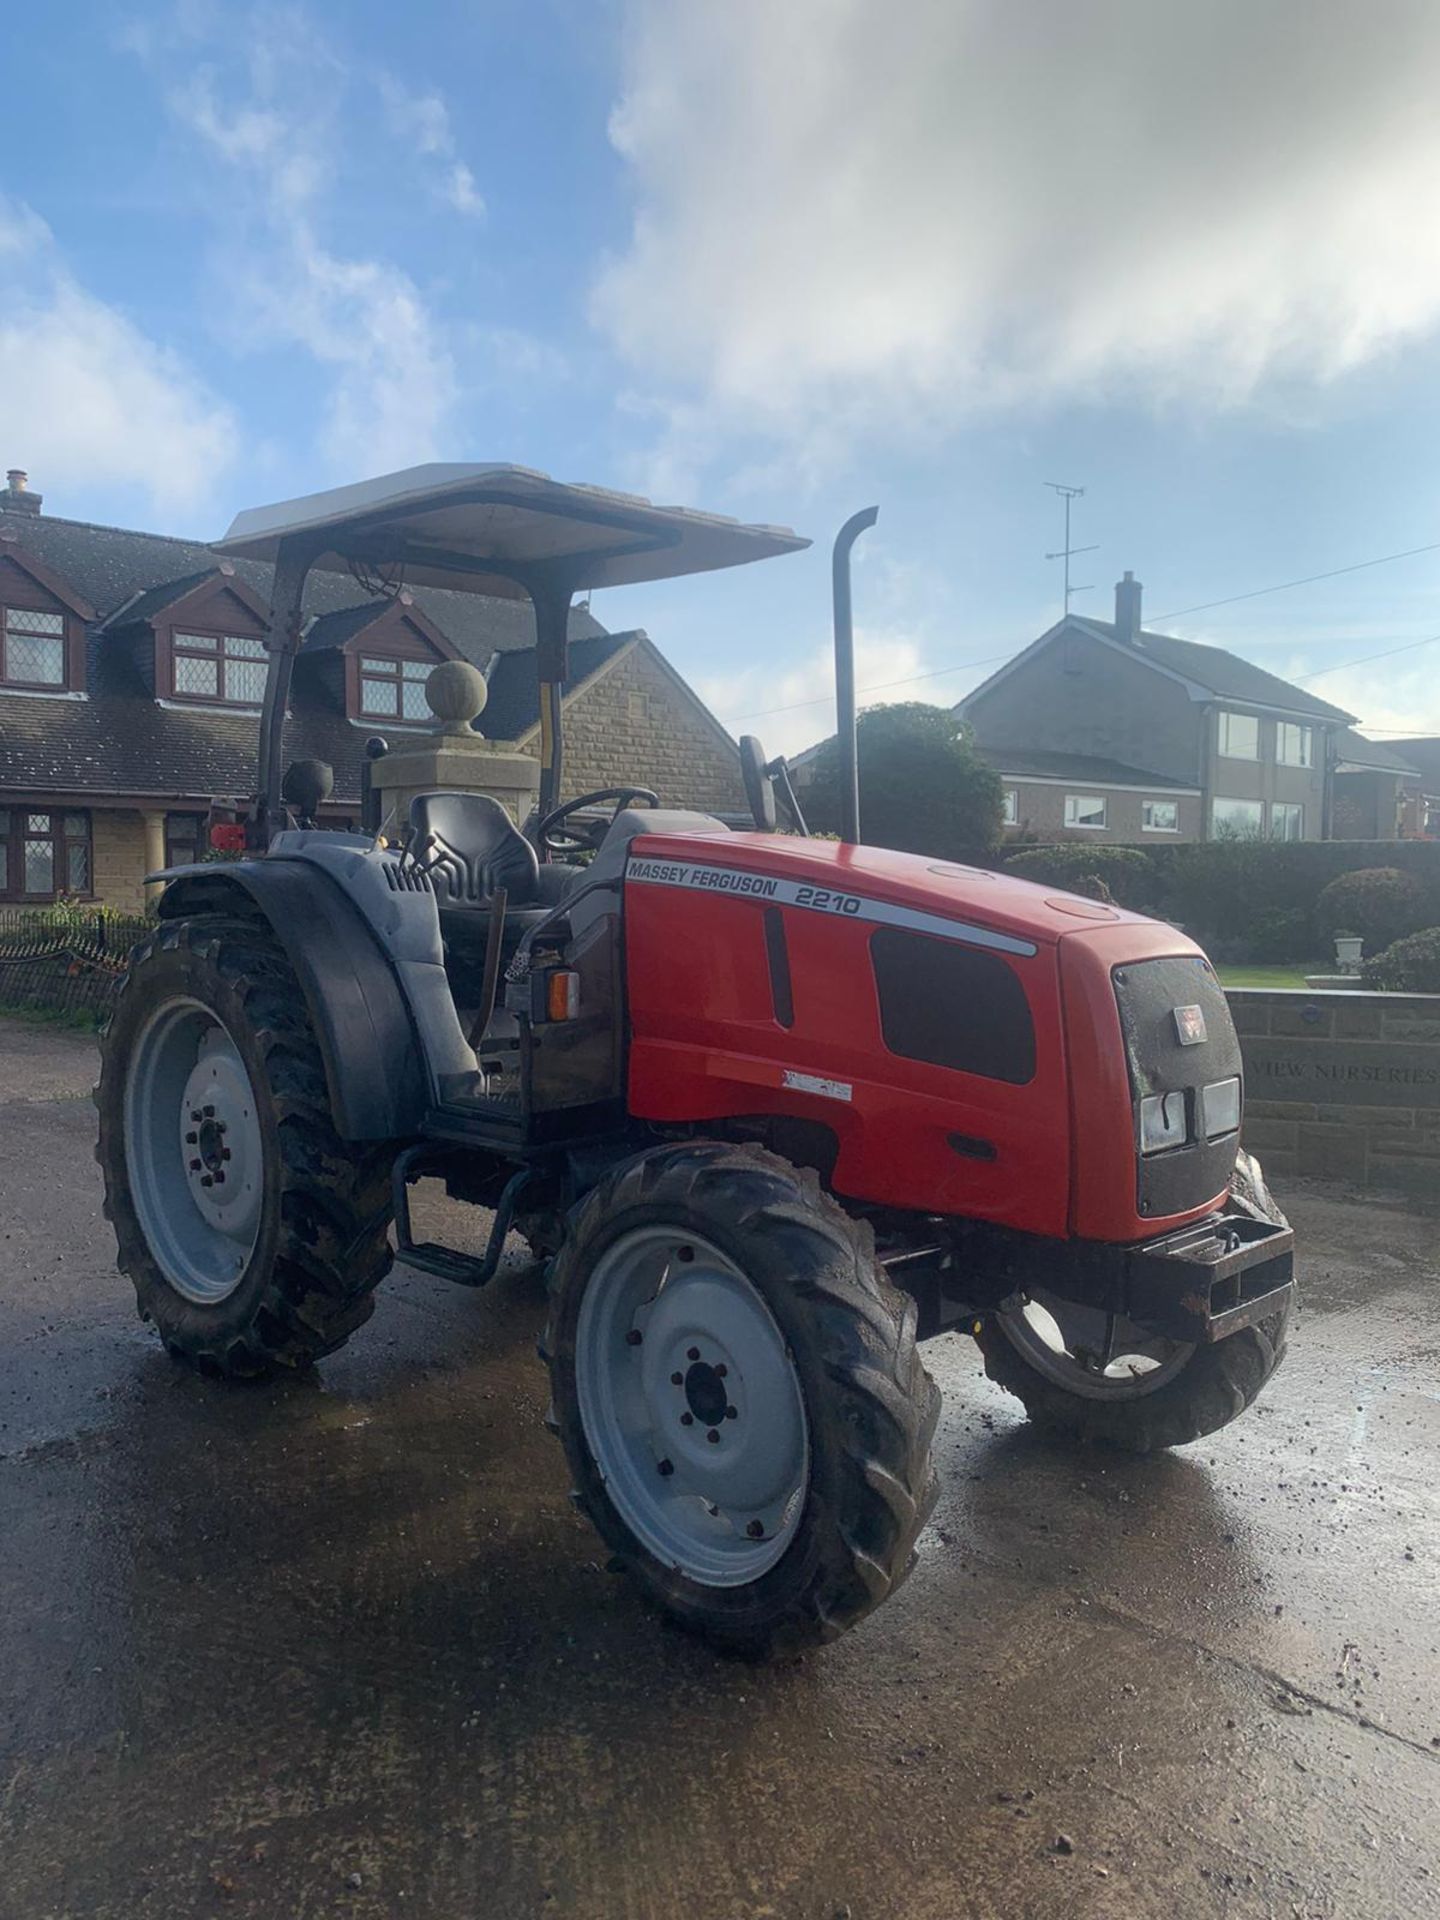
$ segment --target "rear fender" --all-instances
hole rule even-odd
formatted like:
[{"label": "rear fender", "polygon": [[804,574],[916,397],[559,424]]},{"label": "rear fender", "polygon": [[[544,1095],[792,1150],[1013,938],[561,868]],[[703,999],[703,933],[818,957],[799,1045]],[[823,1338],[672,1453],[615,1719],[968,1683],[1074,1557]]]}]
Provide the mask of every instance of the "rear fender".
[{"label": "rear fender", "polygon": [[182,869],[169,881],[158,908],[162,919],[230,911],[261,914],[283,948],[300,981],[326,1073],[332,1114],[339,1137],[349,1140],[397,1139],[417,1133],[431,1098],[424,1055],[413,1016],[391,961],[364,918],[333,879],[310,862],[270,858]]}]

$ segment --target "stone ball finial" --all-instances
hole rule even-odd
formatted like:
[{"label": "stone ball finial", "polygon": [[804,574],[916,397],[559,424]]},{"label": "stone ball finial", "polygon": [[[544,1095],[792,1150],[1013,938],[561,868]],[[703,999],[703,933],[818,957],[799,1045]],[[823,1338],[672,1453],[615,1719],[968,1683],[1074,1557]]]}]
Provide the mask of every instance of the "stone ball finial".
[{"label": "stone ball finial", "polygon": [[464,733],[484,709],[488,696],[488,688],[484,677],[476,667],[464,660],[449,660],[432,669],[425,683],[425,699],[446,733]]}]

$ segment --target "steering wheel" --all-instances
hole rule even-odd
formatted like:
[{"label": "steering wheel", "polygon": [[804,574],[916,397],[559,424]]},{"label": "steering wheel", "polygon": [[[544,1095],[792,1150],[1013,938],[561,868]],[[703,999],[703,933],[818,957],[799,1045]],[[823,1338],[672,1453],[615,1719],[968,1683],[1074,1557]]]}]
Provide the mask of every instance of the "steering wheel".
[{"label": "steering wheel", "polygon": [[659,797],[651,790],[639,787],[623,787],[597,790],[579,796],[553,809],[539,821],[535,831],[536,844],[547,853],[560,855],[593,851],[596,843],[589,831],[561,831],[561,823],[571,815],[584,809],[611,800],[616,803],[611,823],[621,810],[635,802],[643,802],[652,809],[659,808]]}]

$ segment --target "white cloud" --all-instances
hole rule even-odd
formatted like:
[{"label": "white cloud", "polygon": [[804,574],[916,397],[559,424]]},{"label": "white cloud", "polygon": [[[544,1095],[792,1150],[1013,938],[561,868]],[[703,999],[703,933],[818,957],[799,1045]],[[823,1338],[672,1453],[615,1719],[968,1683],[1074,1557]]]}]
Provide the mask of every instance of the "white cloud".
[{"label": "white cloud", "polygon": [[412,147],[418,153],[440,163],[435,174],[435,189],[439,197],[456,212],[468,217],[481,218],[487,209],[470,167],[459,157],[448,108],[442,98],[433,92],[419,93],[407,88],[388,74],[381,77],[380,88],[388,125],[398,140]]},{"label": "white cloud", "polygon": [[46,224],[27,207],[0,196],[0,392],[4,392],[5,461],[30,466],[55,511],[65,511],[65,498],[114,489],[134,490],[162,522],[182,513],[192,527],[206,513],[233,457],[237,429],[230,411],[175,354],[150,338],[120,311],[86,291],[68,268]]},{"label": "white cloud", "polygon": [[[171,112],[237,183],[226,208],[230,237],[222,241],[231,337],[239,350],[274,344],[300,347],[330,373],[320,433],[320,453],[337,474],[377,473],[430,459],[442,453],[459,391],[449,339],[412,278],[387,259],[344,256],[322,238],[326,190],[340,158],[339,111],[348,77],[345,67],[299,14],[254,13],[239,33],[246,55],[221,71],[208,62],[191,66],[167,89]],[[443,104],[435,97],[405,96],[407,123],[422,152],[444,151],[450,134]]]},{"label": "white cloud", "polygon": [[[760,664],[725,674],[688,673],[700,696],[732,734],[755,733],[770,753],[795,754],[835,730],[833,646],[824,642],[793,665],[779,670],[772,664]],[[857,699],[860,706],[909,700],[952,705],[964,683],[963,675],[935,674],[935,663],[918,636],[899,630],[857,628],[855,638]]]},{"label": "white cloud", "polygon": [[1305,690],[1324,700],[1358,716],[1359,731],[1375,730],[1377,739],[1391,733],[1440,734],[1440,642],[1432,646],[1416,648],[1413,655],[1342,668],[1334,672],[1316,672],[1317,677],[1303,679]]},{"label": "white cloud", "polygon": [[591,312],[649,384],[698,399],[709,419],[794,440],[837,427],[940,432],[973,407],[1111,392],[1236,403],[1276,376],[1323,382],[1433,328],[1440,317],[1440,115],[1440,11],[1431,0],[1386,0],[1378,9],[1306,0],[1091,0],[893,0],[879,13],[871,0],[630,0],[623,95],[612,117],[611,138],[631,170],[637,204],[629,247],[598,277]]},{"label": "white cloud", "polygon": [[485,201],[478,189],[471,169],[463,162],[453,161],[445,172],[441,186],[442,196],[455,211],[471,217],[483,217],[486,210]]}]

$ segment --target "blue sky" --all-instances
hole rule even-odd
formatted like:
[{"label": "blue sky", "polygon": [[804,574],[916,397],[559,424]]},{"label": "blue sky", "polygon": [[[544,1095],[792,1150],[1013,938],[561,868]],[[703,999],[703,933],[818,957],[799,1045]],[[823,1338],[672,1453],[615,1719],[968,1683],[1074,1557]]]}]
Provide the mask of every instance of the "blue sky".
[{"label": "blue sky", "polygon": [[[793,750],[827,727],[828,539],[856,505],[882,506],[856,565],[861,682],[880,698],[956,699],[1058,611],[1060,512],[1046,480],[1081,484],[1077,609],[1106,616],[1119,571],[1134,568],[1153,616],[1440,541],[1440,13],[1429,0],[1329,0],[1093,1],[889,0],[503,0],[139,6],[70,3],[8,10],[0,29],[8,108],[0,168],[0,466],[25,465],[53,512],[212,537],[240,507],[432,458],[501,459],[801,529],[814,552],[733,575],[599,597],[600,618],[646,626],[727,721]],[[1168,623],[1297,676],[1377,729],[1440,730],[1440,643],[1440,550]]]}]

